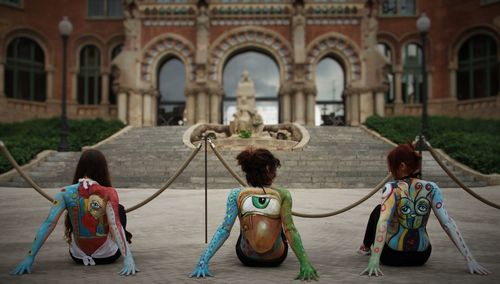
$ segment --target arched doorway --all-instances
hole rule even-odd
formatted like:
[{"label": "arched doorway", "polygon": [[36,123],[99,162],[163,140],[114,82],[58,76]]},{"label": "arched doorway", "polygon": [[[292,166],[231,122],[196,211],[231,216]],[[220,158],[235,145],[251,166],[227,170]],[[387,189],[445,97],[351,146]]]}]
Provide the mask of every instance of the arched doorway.
[{"label": "arched doorway", "polygon": [[184,63],[176,57],[172,57],[165,60],[160,66],[158,73],[158,89],[160,94],[158,98],[158,106],[157,125],[184,125],[184,120],[185,98],[184,92],[186,79],[186,75]]},{"label": "arched doorway", "polygon": [[224,96],[222,106],[222,112],[223,124],[228,124],[232,119],[233,115],[236,111],[236,91],[243,71],[247,70],[254,83],[256,95],[256,105],[257,111],[261,114],[265,124],[275,124],[279,123],[279,114],[278,91],[280,83],[280,75],[278,65],[273,58],[262,52],[250,50],[238,53],[232,56],[226,63],[223,70],[223,80]]},{"label": "arched doorway", "polygon": [[316,67],[315,80],[317,91],[315,117],[315,125],[345,125],[345,107],[343,94],[345,85],[345,74],[344,69],[341,63],[333,57],[327,56],[320,60]]}]

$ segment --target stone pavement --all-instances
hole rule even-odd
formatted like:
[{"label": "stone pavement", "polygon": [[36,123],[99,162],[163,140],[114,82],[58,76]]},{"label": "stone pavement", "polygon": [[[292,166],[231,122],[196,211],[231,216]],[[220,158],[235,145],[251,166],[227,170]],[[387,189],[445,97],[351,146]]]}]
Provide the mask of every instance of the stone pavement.
[{"label": "stone pavement", "polygon": [[[42,248],[35,261],[32,275],[14,276],[7,275],[28,251],[36,231],[47,215],[50,204],[32,189],[10,188],[0,188],[0,228],[0,283],[123,283],[299,283],[292,280],[298,272],[298,263],[291,250],[287,260],[278,268],[250,268],[242,266],[236,256],[234,248],[240,224],[236,223],[228,240],[211,261],[210,270],[216,277],[203,280],[191,279],[187,277],[194,267],[204,247],[204,192],[200,190],[168,190],[152,202],[128,215],[128,228],[134,235],[131,248],[141,272],[133,278],[116,275],[122,265],[122,259],[112,265],[86,267],[74,264],[68,254],[68,248],[63,239],[63,224],[62,220]],[[500,211],[482,204],[460,189],[444,189],[444,197],[450,214],[455,220],[473,254],[479,262],[494,273],[488,276],[469,275],[466,269],[466,263],[433,216],[429,219],[428,230],[433,248],[432,256],[425,266],[413,268],[400,268],[381,266],[385,276],[377,278],[358,275],[366,266],[369,257],[357,255],[356,251],[362,239],[368,215],[380,198],[373,197],[353,210],[334,217],[319,219],[294,218],[309,257],[319,273],[321,283],[410,283],[500,283]],[[325,212],[340,208],[358,199],[370,189],[294,189],[292,193],[295,211],[304,212]],[[223,217],[228,190],[209,190],[208,229],[210,239]],[[126,207],[141,201],[155,191],[148,189],[119,189],[121,201]],[[477,192],[500,204],[500,186],[477,188]],[[48,192],[53,195],[57,190],[53,189]]]}]

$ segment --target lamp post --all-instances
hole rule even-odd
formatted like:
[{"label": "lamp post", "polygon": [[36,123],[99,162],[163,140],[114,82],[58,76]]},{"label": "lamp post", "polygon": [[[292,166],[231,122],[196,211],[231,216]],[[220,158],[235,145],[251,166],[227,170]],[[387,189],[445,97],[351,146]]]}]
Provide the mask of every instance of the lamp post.
[{"label": "lamp post", "polygon": [[61,35],[63,43],[63,49],[62,88],[62,100],[61,105],[62,109],[61,116],[61,127],[60,142],[58,147],[58,151],[62,152],[69,151],[70,147],[67,139],[68,135],[67,110],[66,111],[67,105],[66,99],[67,97],[67,92],[66,88],[67,84],[67,44],[69,36],[73,29],[72,23],[69,21],[68,17],[64,16],[62,20],[58,23],[59,31]]},{"label": "lamp post", "polygon": [[431,23],[430,19],[426,15],[424,12],[418,19],[416,25],[421,37],[422,45],[422,64],[421,73],[423,82],[422,93],[422,120],[421,131],[417,147],[420,150],[425,150],[426,148],[425,139],[428,138],[428,126],[427,91],[427,82],[426,59],[426,48],[427,36]]}]

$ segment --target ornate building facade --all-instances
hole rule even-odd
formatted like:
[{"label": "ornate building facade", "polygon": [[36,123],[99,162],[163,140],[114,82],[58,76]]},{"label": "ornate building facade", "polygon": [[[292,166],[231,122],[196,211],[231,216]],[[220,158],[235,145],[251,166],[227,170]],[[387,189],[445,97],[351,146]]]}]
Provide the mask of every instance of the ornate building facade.
[{"label": "ornate building facade", "polygon": [[62,42],[57,26],[62,17],[67,15],[75,28],[69,38],[67,79],[68,113],[71,118],[116,117],[131,125],[140,126],[191,124],[199,122],[227,124],[236,110],[236,84],[245,69],[255,83],[257,106],[266,123],[297,122],[306,125],[344,124],[355,126],[361,124],[369,115],[419,115],[421,111],[422,78],[421,74],[422,48],[415,22],[424,11],[432,21],[427,47],[429,113],[436,115],[500,118],[499,73],[500,51],[500,0],[380,0],[376,1],[356,0],[220,0],[206,1],[184,0],[93,0],[77,1],[53,0],[49,6],[44,1],[28,0],[0,0],[0,121],[14,121],[37,117],[52,117],[60,114],[62,93]]}]

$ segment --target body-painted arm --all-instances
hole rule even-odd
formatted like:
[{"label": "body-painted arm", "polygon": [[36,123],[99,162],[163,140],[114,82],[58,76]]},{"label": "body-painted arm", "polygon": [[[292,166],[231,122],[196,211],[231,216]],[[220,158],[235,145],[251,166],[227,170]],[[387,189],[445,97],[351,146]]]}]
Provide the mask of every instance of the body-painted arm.
[{"label": "body-painted arm", "polygon": [[432,202],[432,208],[440,224],[446,233],[466,260],[469,271],[472,274],[476,273],[486,275],[490,273],[488,270],[479,265],[472,255],[461,235],[453,219],[449,216],[445,207],[441,191],[435,183],[431,183],[434,189],[434,194]]},{"label": "body-painted arm", "polygon": [[227,205],[226,214],[224,218],[223,222],[218,228],[208,246],[201,256],[197,265],[195,269],[190,276],[191,277],[195,276],[197,277],[213,276],[208,269],[208,265],[209,261],[228,238],[231,230],[233,226],[238,213],[238,207],[237,202],[239,194],[241,189],[237,188],[232,190],[229,195],[227,201]]},{"label": "body-painted arm", "polygon": [[298,275],[295,279],[306,280],[318,280],[319,277],[317,272],[310,262],[303,246],[300,235],[294,224],[291,212],[292,210],[292,199],[291,195],[289,191],[285,189],[278,189],[282,199],[281,216],[287,239],[299,262],[300,266],[300,271]]},{"label": "body-painted arm", "polygon": [[44,243],[45,241],[54,229],[61,215],[66,207],[64,197],[64,192],[59,192],[55,197],[47,219],[43,222],[37,233],[30,250],[25,258],[11,273],[20,275],[26,273],[31,273],[31,268],[35,257]]},{"label": "body-painted arm", "polygon": [[387,235],[387,231],[388,225],[391,220],[393,214],[396,207],[396,200],[393,186],[389,183],[387,183],[383,191],[382,196],[380,215],[376,230],[375,241],[371,249],[371,254],[367,268],[361,272],[361,276],[366,273],[369,276],[373,275],[378,276],[384,275],[380,269],[380,257],[385,244],[385,242]]},{"label": "body-painted arm", "polygon": [[124,275],[126,276],[130,275],[134,275],[140,270],[136,268],[132,253],[126,241],[124,229],[119,221],[118,210],[118,204],[117,200],[114,202],[108,201],[106,207],[106,214],[110,230],[111,233],[119,248],[121,253],[124,257],[124,263],[123,268],[120,272],[120,275]]}]

